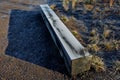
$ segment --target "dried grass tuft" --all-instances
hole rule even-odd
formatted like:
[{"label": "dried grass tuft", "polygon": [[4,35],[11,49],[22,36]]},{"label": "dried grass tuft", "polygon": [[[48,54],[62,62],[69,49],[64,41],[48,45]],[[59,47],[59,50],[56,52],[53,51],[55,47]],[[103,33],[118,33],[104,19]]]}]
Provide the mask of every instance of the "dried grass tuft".
[{"label": "dried grass tuft", "polygon": [[91,67],[95,69],[96,73],[97,72],[105,71],[106,70],[105,65],[103,61],[100,57],[93,55],[92,59],[91,60]]}]

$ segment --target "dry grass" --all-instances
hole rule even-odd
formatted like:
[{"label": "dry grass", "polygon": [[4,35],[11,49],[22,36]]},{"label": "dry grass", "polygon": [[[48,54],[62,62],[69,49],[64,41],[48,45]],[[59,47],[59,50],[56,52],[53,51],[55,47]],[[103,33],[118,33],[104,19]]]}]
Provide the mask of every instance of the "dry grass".
[{"label": "dry grass", "polygon": [[86,10],[90,11],[95,7],[93,5],[87,4],[86,3],[85,8]]},{"label": "dry grass", "polygon": [[77,2],[77,0],[72,0],[72,10],[75,9]]},{"label": "dry grass", "polygon": [[50,5],[50,8],[54,10],[56,6],[57,5],[54,4]]},{"label": "dry grass", "polygon": [[69,18],[67,16],[63,15],[61,15],[60,19],[65,23],[69,21]]},{"label": "dry grass", "polygon": [[104,50],[107,51],[112,51],[113,50],[113,46],[111,41],[108,41],[104,42]]},{"label": "dry grass", "polygon": [[115,61],[114,64],[116,65],[112,66],[117,70],[115,71],[120,71],[120,61]]},{"label": "dry grass", "polygon": [[91,30],[90,33],[91,36],[95,36],[97,33],[97,29],[95,28]]},{"label": "dry grass", "polygon": [[111,8],[112,5],[113,6],[115,0],[110,0],[109,4]]},{"label": "dry grass", "polygon": [[92,62],[91,67],[95,69],[96,72],[105,71],[105,65],[101,58],[97,56],[93,56],[91,62],[91,64]]},{"label": "dry grass", "polygon": [[67,11],[69,8],[69,0],[63,0],[63,3],[62,4],[65,10]]},{"label": "dry grass", "polygon": [[93,53],[93,52],[96,53],[100,51],[100,46],[99,48],[97,44],[88,44],[87,47],[87,49]]},{"label": "dry grass", "polygon": [[109,29],[104,28],[103,35],[104,38],[106,38],[110,36],[110,33],[113,32]]}]

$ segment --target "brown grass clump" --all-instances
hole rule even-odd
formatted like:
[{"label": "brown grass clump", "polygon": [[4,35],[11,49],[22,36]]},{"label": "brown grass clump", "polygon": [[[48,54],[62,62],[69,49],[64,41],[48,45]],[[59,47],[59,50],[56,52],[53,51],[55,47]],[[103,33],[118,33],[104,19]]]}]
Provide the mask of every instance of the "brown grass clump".
[{"label": "brown grass clump", "polygon": [[120,71],[120,61],[115,61],[114,65],[115,64],[113,67],[117,70],[115,71]]},{"label": "brown grass clump", "polygon": [[104,39],[105,38],[109,37],[111,32],[113,32],[109,29],[104,29],[103,34]]},{"label": "brown grass clump", "polygon": [[69,5],[70,1],[68,0],[63,0],[63,3],[62,4],[65,10],[67,11],[69,9]]},{"label": "brown grass clump", "polygon": [[92,29],[90,32],[91,37],[92,36],[95,36],[97,32],[97,30],[96,29]]},{"label": "brown grass clump", "polygon": [[68,17],[64,15],[63,14],[60,18],[64,23],[68,21],[69,21]]},{"label": "brown grass clump", "polygon": [[111,8],[113,5],[115,0],[110,0],[109,5]]},{"label": "brown grass clump", "polygon": [[119,50],[120,48],[120,42],[116,40],[113,40],[113,49],[115,50]]},{"label": "brown grass clump", "polygon": [[74,36],[77,37],[79,35],[77,31],[75,30],[73,30],[71,31]]},{"label": "brown grass clump", "polygon": [[90,44],[91,42],[92,44],[95,43],[95,44],[99,42],[99,33],[98,33],[96,28],[93,28],[89,33],[90,35],[88,40]]},{"label": "brown grass clump", "polygon": [[57,5],[53,4],[49,6],[51,7],[50,8],[53,10],[54,10],[56,6]]},{"label": "brown grass clump", "polygon": [[75,9],[77,1],[78,0],[72,0],[72,9]]},{"label": "brown grass clump", "polygon": [[88,40],[90,44],[91,43],[98,43],[99,41],[99,35],[96,35],[88,38],[90,39]]},{"label": "brown grass clump", "polygon": [[113,50],[113,46],[111,42],[112,41],[107,41],[105,42],[104,43],[104,50],[107,51],[112,51]]},{"label": "brown grass clump", "polygon": [[96,72],[105,71],[106,69],[105,70],[105,65],[101,58],[97,56],[93,55],[92,59],[91,60],[91,67],[95,69]]},{"label": "brown grass clump", "polygon": [[120,49],[120,45],[119,41],[115,40],[111,40],[109,41],[105,41],[102,43],[104,48],[103,49],[103,50],[108,51],[115,51]]},{"label": "brown grass clump", "polygon": [[90,11],[95,7],[93,5],[87,4],[86,6],[85,4],[85,9],[89,11]]},{"label": "brown grass clump", "polygon": [[96,51],[97,53],[100,49],[97,44],[88,44],[87,49],[88,47],[88,51],[89,50],[96,53]]}]

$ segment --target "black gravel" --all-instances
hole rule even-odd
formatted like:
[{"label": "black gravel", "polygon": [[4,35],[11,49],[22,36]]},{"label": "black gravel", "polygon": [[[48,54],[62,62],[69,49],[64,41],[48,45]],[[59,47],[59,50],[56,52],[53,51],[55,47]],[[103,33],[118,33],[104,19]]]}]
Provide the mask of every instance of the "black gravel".
[{"label": "black gravel", "polygon": [[6,54],[23,60],[27,61],[31,63],[38,64],[36,65],[42,66],[49,69],[63,73],[66,73],[67,71],[64,64],[63,60],[60,55],[59,51],[56,47],[51,37],[47,28],[44,23],[40,13],[40,11],[26,11],[16,10],[12,10],[10,20],[8,34],[8,38],[9,42],[8,46],[6,50]]}]

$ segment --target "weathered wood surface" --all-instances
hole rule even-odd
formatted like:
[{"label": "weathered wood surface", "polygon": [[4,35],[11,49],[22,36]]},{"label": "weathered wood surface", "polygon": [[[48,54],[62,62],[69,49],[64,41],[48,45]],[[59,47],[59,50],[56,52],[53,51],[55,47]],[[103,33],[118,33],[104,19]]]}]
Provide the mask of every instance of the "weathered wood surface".
[{"label": "weathered wood surface", "polygon": [[60,19],[50,7],[46,4],[42,5],[40,5],[41,11],[42,16],[53,39],[57,47],[59,48],[61,56],[63,57],[67,68],[69,73],[73,75],[76,74],[77,74],[84,71],[89,70],[90,66],[90,62],[89,62],[92,56],[91,55],[88,51],[86,51],[84,47],[81,44],[73,35],[63,23]]}]

